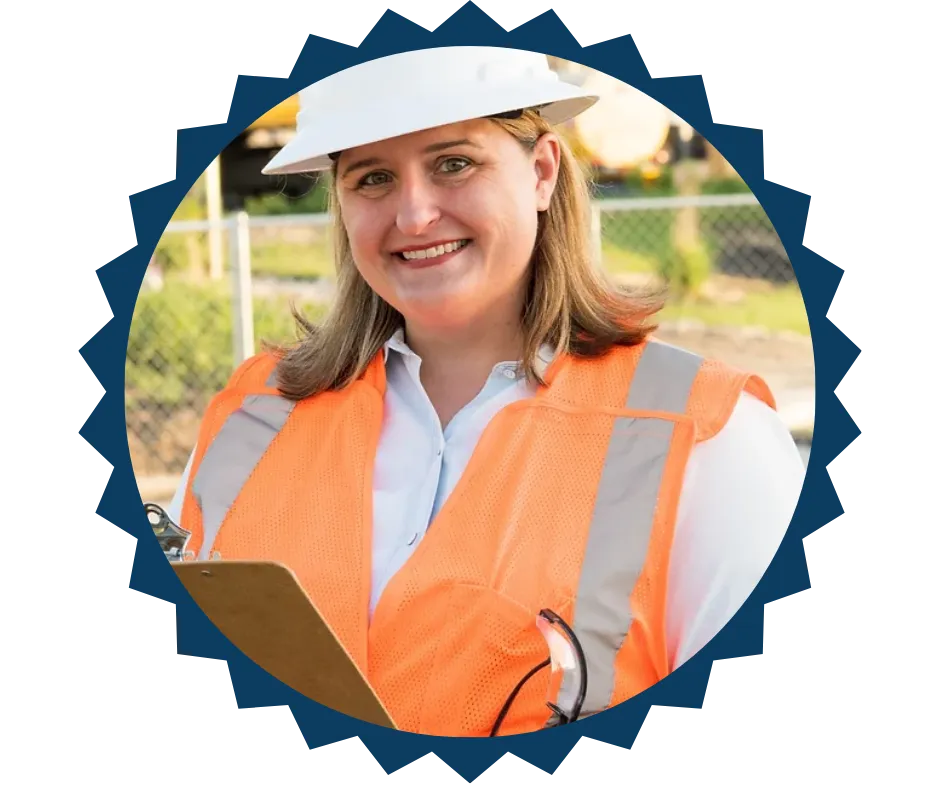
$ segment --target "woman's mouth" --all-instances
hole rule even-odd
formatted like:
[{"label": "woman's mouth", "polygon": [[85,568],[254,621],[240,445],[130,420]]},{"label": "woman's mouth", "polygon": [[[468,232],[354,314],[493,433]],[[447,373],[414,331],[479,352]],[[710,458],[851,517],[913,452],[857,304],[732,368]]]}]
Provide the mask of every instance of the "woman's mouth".
[{"label": "woman's mouth", "polygon": [[448,242],[429,247],[404,250],[393,254],[410,268],[422,268],[437,265],[451,259],[464,249],[472,242],[468,238],[456,241]]}]

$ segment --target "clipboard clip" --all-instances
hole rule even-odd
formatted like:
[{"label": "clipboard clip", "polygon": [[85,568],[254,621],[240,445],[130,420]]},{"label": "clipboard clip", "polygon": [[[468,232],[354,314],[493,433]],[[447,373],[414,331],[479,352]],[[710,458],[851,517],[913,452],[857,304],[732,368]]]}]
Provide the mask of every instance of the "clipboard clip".
[{"label": "clipboard clip", "polygon": [[145,512],[151,525],[154,535],[169,562],[177,562],[187,560],[192,560],[196,557],[193,552],[185,550],[192,536],[191,532],[174,523],[164,509],[157,504],[148,502],[144,504]]}]

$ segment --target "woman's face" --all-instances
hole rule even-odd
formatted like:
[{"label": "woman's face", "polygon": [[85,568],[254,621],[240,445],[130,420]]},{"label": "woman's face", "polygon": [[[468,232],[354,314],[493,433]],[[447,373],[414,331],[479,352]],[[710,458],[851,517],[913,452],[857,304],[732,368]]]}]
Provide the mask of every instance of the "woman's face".
[{"label": "woman's face", "polygon": [[376,293],[404,315],[409,323],[441,328],[462,326],[487,315],[516,320],[521,310],[528,267],[536,238],[538,212],[547,209],[557,177],[560,148],[555,134],[544,134],[530,152],[505,130],[490,120],[475,120],[416,133],[344,151],[337,162],[337,193],[354,260],[361,274]]}]

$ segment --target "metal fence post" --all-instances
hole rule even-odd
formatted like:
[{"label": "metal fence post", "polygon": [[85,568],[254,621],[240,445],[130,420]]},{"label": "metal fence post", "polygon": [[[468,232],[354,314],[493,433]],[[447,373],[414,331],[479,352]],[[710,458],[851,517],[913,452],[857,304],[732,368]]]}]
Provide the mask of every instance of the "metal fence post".
[{"label": "metal fence post", "polygon": [[598,201],[594,200],[591,204],[590,211],[590,226],[591,244],[594,262],[596,266],[602,267],[603,263],[602,256],[602,235],[601,208]]},{"label": "metal fence post", "polygon": [[234,362],[236,366],[254,354],[253,307],[251,269],[250,228],[248,214],[242,211],[237,213],[230,225],[231,240],[232,316]]},{"label": "metal fence post", "polygon": [[223,275],[222,218],[222,210],[220,158],[216,157],[205,172],[206,188],[207,218],[210,224],[208,233],[209,247],[209,272],[211,280],[221,280]]}]

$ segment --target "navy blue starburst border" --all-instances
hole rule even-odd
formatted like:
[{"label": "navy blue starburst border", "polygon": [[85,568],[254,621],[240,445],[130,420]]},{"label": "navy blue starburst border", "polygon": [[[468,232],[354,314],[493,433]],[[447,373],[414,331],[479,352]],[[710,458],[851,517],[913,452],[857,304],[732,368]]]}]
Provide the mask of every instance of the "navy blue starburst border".
[{"label": "navy blue starburst border", "polygon": [[[801,245],[810,197],[763,179],[762,131],[713,123],[702,79],[698,76],[652,79],[629,35],[583,49],[552,10],[509,32],[469,2],[432,33],[389,10],[358,48],[310,35],[287,79],[239,76],[227,123],[178,131],[177,179],[130,197],[139,245],[99,269],[98,276],[115,317],[79,351],[107,391],[79,433],[115,467],[96,512],[139,539],[130,587],[176,604],[179,654],[227,660],[239,708],[288,705],[311,749],[358,735],[389,774],[432,751],[470,782],[508,751],[548,772],[554,772],[582,735],[630,748],[652,705],[701,708],[713,660],[763,653],[763,605],[810,587],[801,539],[841,515],[843,510],[825,468],[860,432],[833,392],[859,354],[859,349],[825,317],[843,271]],[[531,734],[490,739],[459,739],[424,736],[372,726],[319,705],[280,683],[237,650],[212,624],[184,590],[157,545],[143,511],[129,455],[124,409],[124,359],[136,300],[150,256],[179,202],[216,155],[261,114],[306,86],[337,71],[368,60],[408,50],[455,45],[489,45],[531,50],[584,64],[631,84],[678,114],[704,135],[742,176],[763,207],[781,239],[798,278],[810,324],[816,365],[816,425],[804,488],[788,532],[771,566],[743,607],[714,640],[677,671],[642,694],[610,710],[572,725]]]}]

